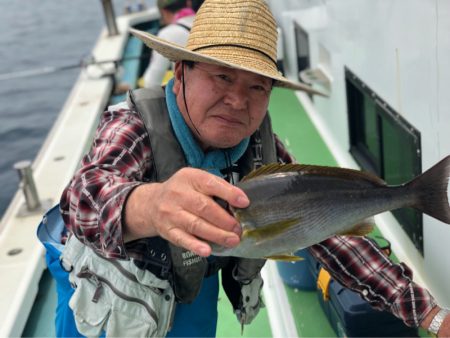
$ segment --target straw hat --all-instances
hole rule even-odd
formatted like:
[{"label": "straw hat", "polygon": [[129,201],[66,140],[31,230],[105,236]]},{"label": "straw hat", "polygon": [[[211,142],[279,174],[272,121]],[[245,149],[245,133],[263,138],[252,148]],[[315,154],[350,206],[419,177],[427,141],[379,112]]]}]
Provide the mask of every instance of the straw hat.
[{"label": "straw hat", "polygon": [[325,95],[303,84],[291,82],[280,74],[277,68],[277,35],[276,23],[265,1],[261,0],[206,0],[197,13],[185,48],[142,31],[131,29],[131,33],[141,40],[150,48],[155,50],[172,61],[184,60],[219,65],[252,72],[275,80],[274,85],[315,94]]}]

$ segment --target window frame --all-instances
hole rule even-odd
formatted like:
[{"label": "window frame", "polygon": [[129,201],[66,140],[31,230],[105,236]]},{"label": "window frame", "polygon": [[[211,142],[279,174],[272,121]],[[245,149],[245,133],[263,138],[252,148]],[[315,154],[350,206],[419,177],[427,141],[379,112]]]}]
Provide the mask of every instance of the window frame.
[{"label": "window frame", "polygon": [[[406,158],[411,161],[411,171],[402,176],[412,178],[422,173],[421,142],[420,132],[415,128],[380,97],[347,67],[345,67],[345,83],[347,102],[347,111],[349,135],[350,153],[363,170],[376,174],[390,184],[392,177],[386,177],[389,163],[385,153],[389,146],[389,141],[387,137],[389,130],[397,129],[401,139],[404,134],[405,144],[409,145],[410,152]],[[407,208],[393,211],[392,213],[416,247],[423,254],[423,216],[421,212]],[[375,133],[373,140],[377,143],[374,148],[378,148],[378,154],[368,147],[367,122],[369,114],[375,114],[369,118],[376,124],[369,130]],[[368,105],[371,109],[364,109]]]}]

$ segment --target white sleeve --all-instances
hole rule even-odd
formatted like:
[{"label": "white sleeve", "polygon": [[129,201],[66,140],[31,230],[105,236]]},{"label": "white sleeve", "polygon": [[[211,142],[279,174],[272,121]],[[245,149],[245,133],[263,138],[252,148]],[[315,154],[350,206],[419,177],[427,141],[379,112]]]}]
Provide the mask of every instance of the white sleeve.
[{"label": "white sleeve", "polygon": [[144,80],[144,86],[147,88],[155,85],[160,86],[162,82],[164,76],[167,70],[169,70],[171,62],[166,58],[157,52],[152,50],[152,56],[148,67],[145,72],[143,76]]},{"label": "white sleeve", "polygon": [[[157,52],[153,50],[151,59],[148,67],[145,72],[143,76],[144,80],[144,86],[148,88],[149,86],[156,85],[161,85],[164,76],[167,70],[171,69],[171,61],[166,58]],[[189,32],[184,28],[178,25],[172,24],[160,30],[157,36],[162,39],[169,41],[182,46],[185,46],[186,44]]]}]

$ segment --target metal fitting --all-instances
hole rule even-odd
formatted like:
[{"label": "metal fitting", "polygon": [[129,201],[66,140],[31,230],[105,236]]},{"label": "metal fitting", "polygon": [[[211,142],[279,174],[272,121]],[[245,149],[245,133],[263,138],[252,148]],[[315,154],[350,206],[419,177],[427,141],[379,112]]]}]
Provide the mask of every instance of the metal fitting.
[{"label": "metal fitting", "polygon": [[14,167],[18,172],[20,179],[19,186],[23,192],[25,199],[25,205],[21,209],[18,216],[27,216],[33,214],[39,213],[46,209],[51,203],[50,199],[43,202],[39,199],[39,197],[34,180],[33,175],[31,164],[31,161],[27,160],[15,162]]},{"label": "metal fitting", "polygon": [[113,36],[118,35],[118,30],[115,17],[114,8],[111,0],[102,0],[103,9],[105,17],[106,24],[109,36]]}]

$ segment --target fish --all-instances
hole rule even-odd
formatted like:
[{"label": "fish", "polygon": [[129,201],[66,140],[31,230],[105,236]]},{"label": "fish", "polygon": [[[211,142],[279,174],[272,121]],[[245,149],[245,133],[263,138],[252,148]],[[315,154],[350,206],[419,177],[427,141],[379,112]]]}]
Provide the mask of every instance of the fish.
[{"label": "fish", "polygon": [[263,166],[247,175],[236,185],[247,194],[250,201],[249,207],[244,208],[228,207],[230,213],[237,219],[241,226],[241,239],[238,246],[231,248],[212,243],[212,254],[218,256],[231,256],[249,258],[262,258],[289,261],[301,260],[293,254],[299,250],[311,246],[336,235],[365,236],[373,230],[374,224],[373,216],[384,212],[406,207],[414,208],[445,223],[450,224],[450,210],[447,190],[450,176],[450,156],[447,156],[427,171],[408,182],[400,185],[389,185],[376,175],[358,170],[344,168],[298,164],[271,164]]}]

